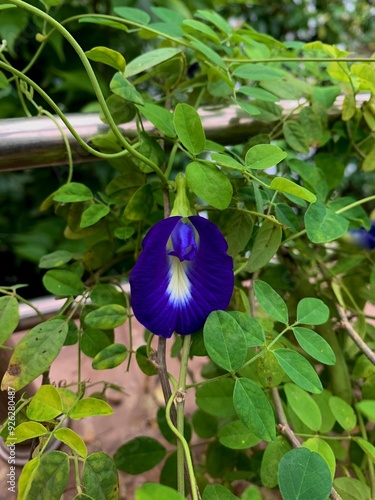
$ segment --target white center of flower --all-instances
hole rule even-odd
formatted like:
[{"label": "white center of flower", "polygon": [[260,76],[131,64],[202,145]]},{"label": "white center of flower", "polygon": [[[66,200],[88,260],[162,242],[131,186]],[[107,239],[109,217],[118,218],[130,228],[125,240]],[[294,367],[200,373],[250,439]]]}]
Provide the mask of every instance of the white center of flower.
[{"label": "white center of flower", "polygon": [[191,290],[191,284],[187,275],[187,268],[189,264],[189,261],[181,261],[176,257],[169,257],[170,266],[169,273],[169,284],[167,290],[169,294],[171,302],[175,304],[184,304],[190,299],[191,295],[190,288]]}]

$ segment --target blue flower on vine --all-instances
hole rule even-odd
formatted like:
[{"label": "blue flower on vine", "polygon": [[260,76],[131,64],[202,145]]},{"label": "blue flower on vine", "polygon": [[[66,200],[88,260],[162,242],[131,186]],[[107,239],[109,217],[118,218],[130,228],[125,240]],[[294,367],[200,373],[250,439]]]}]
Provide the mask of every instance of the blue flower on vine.
[{"label": "blue flower on vine", "polygon": [[367,250],[371,250],[375,248],[375,222],[371,222],[371,226],[368,231],[363,227],[357,230],[350,231],[351,238],[354,243],[363,248]]},{"label": "blue flower on vine", "polygon": [[192,334],[202,328],[208,315],[215,310],[225,310],[229,303],[234,286],[233,263],[232,259],[227,253],[227,244],[222,234],[216,225],[203,217],[195,216],[184,217],[173,216],[159,222],[149,230],[143,242],[143,249],[135,266],[130,274],[131,296],[133,310],[136,317],[145,327],[158,336],[169,338],[175,332],[182,335]]}]

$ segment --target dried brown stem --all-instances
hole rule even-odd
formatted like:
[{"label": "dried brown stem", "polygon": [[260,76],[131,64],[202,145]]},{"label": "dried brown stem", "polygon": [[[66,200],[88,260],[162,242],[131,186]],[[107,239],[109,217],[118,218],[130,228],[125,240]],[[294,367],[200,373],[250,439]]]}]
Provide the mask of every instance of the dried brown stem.
[{"label": "dried brown stem", "polygon": [[375,354],[363,340],[355,330],[349,320],[344,309],[341,306],[337,305],[337,309],[341,320],[342,325],[345,329],[350,337],[371,362],[375,365]]},{"label": "dried brown stem", "polygon": [[[278,426],[281,433],[286,436],[294,448],[298,448],[301,447],[301,443],[289,425],[283,408],[281,399],[277,387],[272,388],[272,395],[278,418],[279,422]],[[332,486],[330,494],[330,498],[333,500],[342,500],[340,495],[336,491]]]}]

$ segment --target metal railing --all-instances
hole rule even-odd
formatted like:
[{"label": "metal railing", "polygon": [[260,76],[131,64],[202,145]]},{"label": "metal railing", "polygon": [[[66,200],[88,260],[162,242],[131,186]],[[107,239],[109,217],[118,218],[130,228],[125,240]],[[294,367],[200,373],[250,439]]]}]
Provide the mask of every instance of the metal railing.
[{"label": "metal railing", "polygon": [[[0,172],[21,169],[63,165],[67,163],[67,154],[61,132],[51,119],[44,116],[39,117],[6,119],[0,120]],[[225,145],[231,145],[241,143],[256,134],[271,132],[276,122],[263,121],[246,113],[237,106],[232,105],[224,108],[220,107],[203,108],[198,110],[204,127],[207,139]],[[86,143],[96,135],[106,133],[110,128],[100,120],[98,113],[88,113],[86,114],[69,114],[65,116],[71,125]],[[71,147],[75,163],[93,162],[96,158],[81,147],[61,120],[57,119],[68,139]],[[287,116],[291,114],[298,116],[298,112],[292,113],[304,101],[300,102],[285,100],[279,102],[283,110],[283,115]],[[135,138],[138,132],[135,121],[118,126],[124,136],[130,139]],[[329,119],[337,119],[341,114],[343,96],[339,96],[328,112]],[[359,94],[356,99],[358,108],[369,98],[369,94]],[[154,127],[151,123],[146,121],[143,126],[147,132],[153,131]]]}]

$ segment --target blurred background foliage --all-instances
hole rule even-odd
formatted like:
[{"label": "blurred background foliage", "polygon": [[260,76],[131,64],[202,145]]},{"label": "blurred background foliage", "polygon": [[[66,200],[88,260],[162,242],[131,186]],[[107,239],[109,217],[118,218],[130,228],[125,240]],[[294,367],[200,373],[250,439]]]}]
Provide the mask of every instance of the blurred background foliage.
[{"label": "blurred background foliage", "polygon": [[[54,11],[54,17],[60,21],[77,15],[94,13],[111,14],[116,6],[133,6],[148,12],[153,18],[152,7],[169,7],[188,19],[198,9],[214,9],[233,24],[247,23],[257,31],[270,35],[295,47],[302,43],[317,40],[369,57],[375,50],[375,7],[373,1],[361,0],[340,1],[336,0],[262,0],[251,2],[240,0],[229,2],[221,0],[123,0],[89,1],[67,0]],[[56,219],[53,214],[39,211],[40,204],[53,189],[57,189],[65,180],[66,168],[58,167],[2,173],[0,185],[0,250],[1,268],[0,281],[2,285],[12,285],[16,283],[32,283],[24,292],[25,297],[33,297],[45,294],[37,265],[39,258],[57,247],[63,248],[67,241],[62,239],[64,221]],[[98,111],[91,85],[78,57],[60,35],[56,34],[40,55],[36,63],[27,74],[48,91],[64,113],[92,111]],[[41,22],[24,11],[9,9],[0,12],[0,38],[8,40],[9,55],[18,69],[25,68],[40,46],[36,38],[42,27]],[[113,48],[130,60],[154,46],[157,41],[106,27],[71,21],[67,27],[85,51],[101,44]],[[108,181],[108,169],[103,162],[98,161],[89,164],[75,166],[74,181],[82,182],[95,190],[103,189]],[[14,85],[0,90],[0,118],[25,117],[25,111],[20,102]],[[363,191],[366,185],[368,189],[372,185],[365,178],[367,174],[356,172],[355,185],[348,181],[346,188],[349,192],[358,191],[358,197],[368,194]],[[104,94],[109,95],[109,82],[114,72],[107,66],[100,64],[95,67]],[[40,6],[39,0],[32,0],[28,3]]]}]

